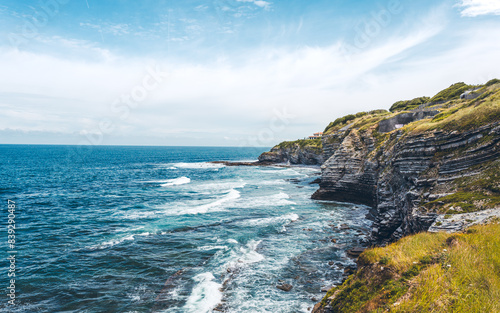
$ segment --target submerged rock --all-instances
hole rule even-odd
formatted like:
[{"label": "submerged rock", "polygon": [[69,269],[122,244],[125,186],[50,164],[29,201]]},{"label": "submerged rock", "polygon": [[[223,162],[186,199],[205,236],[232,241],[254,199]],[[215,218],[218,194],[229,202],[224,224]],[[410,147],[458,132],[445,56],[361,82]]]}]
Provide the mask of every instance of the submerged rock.
[{"label": "submerged rock", "polygon": [[354,258],[356,258],[366,249],[362,247],[354,247],[356,248],[351,249],[346,252],[349,257]]},{"label": "submerged rock", "polygon": [[293,286],[290,284],[285,283],[285,284],[275,286],[277,287],[277,288],[286,292],[288,292],[292,290]]}]

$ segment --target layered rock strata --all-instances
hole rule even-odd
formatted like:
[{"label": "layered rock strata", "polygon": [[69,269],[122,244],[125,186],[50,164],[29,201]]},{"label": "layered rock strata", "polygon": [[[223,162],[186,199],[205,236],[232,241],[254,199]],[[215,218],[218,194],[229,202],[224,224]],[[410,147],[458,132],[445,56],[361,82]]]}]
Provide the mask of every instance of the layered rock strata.
[{"label": "layered rock strata", "polygon": [[496,122],[469,131],[429,131],[407,135],[404,130],[396,130],[383,136],[375,129],[361,130],[347,127],[323,138],[323,152],[319,154],[299,149],[274,149],[260,157],[260,161],[299,164],[321,164],[322,174],[320,188],[312,197],[319,200],[329,200],[362,204],[372,207],[374,220],[372,232],[372,244],[382,244],[394,241],[406,235],[428,230],[438,217],[437,213],[424,207],[426,203],[440,199],[456,192],[456,180],[481,174],[481,167],[499,158],[500,154],[500,124]]}]

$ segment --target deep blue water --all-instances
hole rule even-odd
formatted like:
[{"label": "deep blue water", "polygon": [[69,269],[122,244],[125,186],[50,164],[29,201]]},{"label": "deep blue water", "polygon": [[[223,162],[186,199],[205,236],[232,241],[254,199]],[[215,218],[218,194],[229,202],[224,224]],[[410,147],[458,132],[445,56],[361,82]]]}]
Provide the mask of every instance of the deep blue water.
[{"label": "deep blue water", "polygon": [[[347,264],[352,263],[345,255],[345,249],[358,245],[370,223],[365,218],[366,208],[354,205],[316,202],[309,198],[318,186],[310,183],[319,176],[320,168],[240,167],[227,167],[206,162],[218,160],[255,160],[264,149],[247,148],[163,147],[96,147],[0,145],[0,194],[2,201],[0,246],[2,257],[0,283],[5,288],[9,285],[7,251],[7,199],[16,201],[16,306],[8,305],[7,291],[0,295],[0,311],[11,312],[210,312],[222,302],[228,312],[307,312],[324,294],[320,289],[340,282],[342,269],[330,262]],[[280,281],[292,284],[293,288],[289,293],[275,288]],[[331,228],[344,222],[352,227],[348,231]]]}]

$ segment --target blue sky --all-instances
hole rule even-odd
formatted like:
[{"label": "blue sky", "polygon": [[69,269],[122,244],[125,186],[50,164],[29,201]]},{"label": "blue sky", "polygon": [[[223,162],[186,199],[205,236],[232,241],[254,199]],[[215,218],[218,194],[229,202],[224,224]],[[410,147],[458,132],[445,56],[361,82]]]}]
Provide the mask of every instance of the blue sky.
[{"label": "blue sky", "polygon": [[0,143],[117,144],[172,145],[271,146],[281,141],[300,138],[321,130],[332,120],[346,114],[379,108],[388,108],[394,101],[425,95],[429,96],[457,81],[479,84],[500,75],[500,1],[480,0],[408,1],[404,0],[354,1],[333,0],[327,1],[220,0],[208,1],[151,1],[42,0],[38,1],[1,1],[0,10]]}]

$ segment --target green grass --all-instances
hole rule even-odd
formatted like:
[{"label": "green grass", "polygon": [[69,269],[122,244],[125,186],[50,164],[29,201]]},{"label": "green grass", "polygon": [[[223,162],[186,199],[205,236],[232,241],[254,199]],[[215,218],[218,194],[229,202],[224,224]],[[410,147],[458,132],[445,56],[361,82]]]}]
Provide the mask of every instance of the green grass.
[{"label": "green grass", "polygon": [[[448,108],[436,116],[431,120],[423,120],[412,123],[411,131],[414,133],[420,133],[433,130],[458,131],[465,131],[478,128],[484,125],[495,122],[500,121],[500,85],[499,84],[488,87],[483,96],[473,100],[467,100],[458,101]],[[486,94],[487,96],[483,98]]]},{"label": "green grass", "polygon": [[[389,112],[385,110],[374,110],[367,112],[361,112],[344,116],[345,117],[338,118],[333,122],[332,122],[324,129],[324,134],[329,134],[335,132],[351,123],[355,123],[359,122],[361,118],[364,120],[372,118],[376,116],[389,114]],[[358,127],[360,126],[355,126]]]},{"label": "green grass", "polygon": [[461,82],[458,83],[454,84],[438,93],[433,97],[432,97],[430,101],[433,102],[447,101],[457,99],[459,99],[461,94],[470,89],[474,87]]},{"label": "green grass", "polygon": [[336,119],[336,120],[332,122],[325,128],[324,132],[325,134],[339,129],[347,125],[352,121],[360,117],[367,115],[367,113],[365,112],[358,112],[360,113],[347,115]]},{"label": "green grass", "polygon": [[453,214],[474,212],[490,208],[494,208],[500,206],[500,195],[486,195],[485,193],[477,192],[468,192],[460,191],[450,195],[446,196],[433,201],[429,202],[424,205],[427,208],[440,213]]},{"label": "green grass", "polygon": [[316,153],[320,153],[324,150],[323,149],[321,138],[317,138],[319,139],[304,139],[293,141],[286,141],[281,143],[274,147],[276,148],[283,149],[287,149],[287,148],[291,149],[299,147],[303,149],[309,149]]},{"label": "green grass", "polygon": [[411,100],[406,100],[398,101],[392,105],[390,109],[389,110],[390,112],[394,112],[407,110],[411,110],[417,108],[419,105],[431,102],[429,97],[419,97]]},{"label": "green grass", "polygon": [[360,267],[357,272],[346,280],[343,285],[330,290],[322,301],[323,305],[329,304],[334,312],[344,313],[359,312],[473,312],[500,312],[500,225],[496,223],[483,226],[474,226],[465,234],[423,233],[407,237],[387,247],[368,249],[359,258]]},{"label": "green grass", "polygon": [[488,87],[492,85],[500,83],[500,80],[498,79],[491,79],[491,80],[487,82],[487,83],[483,86]]},{"label": "green grass", "polygon": [[500,160],[494,160],[494,161],[471,168],[471,171],[478,171],[481,173],[474,176],[461,178],[457,179],[455,183],[458,189],[471,192],[480,191],[484,191],[492,195],[500,195]]},{"label": "green grass", "polygon": [[[427,209],[441,213],[452,214],[476,212],[481,210],[500,207],[500,160],[495,160],[470,168],[470,172],[479,172],[475,175],[459,178],[453,181],[453,186],[454,194],[429,202],[424,205]],[[488,135],[477,142],[476,146],[492,140],[492,136]]]}]

